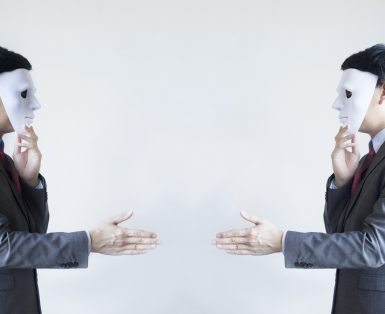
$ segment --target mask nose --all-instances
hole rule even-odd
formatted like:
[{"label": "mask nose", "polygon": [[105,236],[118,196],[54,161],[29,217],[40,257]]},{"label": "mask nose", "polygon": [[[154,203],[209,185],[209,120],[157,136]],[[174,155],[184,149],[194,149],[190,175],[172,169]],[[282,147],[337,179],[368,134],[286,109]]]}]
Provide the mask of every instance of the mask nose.
[{"label": "mask nose", "polygon": [[41,108],[41,106],[39,102],[36,97],[33,97],[31,100],[31,108],[33,111],[37,110]]},{"label": "mask nose", "polygon": [[332,108],[338,111],[340,111],[341,110],[343,106],[341,100],[340,102],[340,97],[338,96],[335,100],[332,105]]}]

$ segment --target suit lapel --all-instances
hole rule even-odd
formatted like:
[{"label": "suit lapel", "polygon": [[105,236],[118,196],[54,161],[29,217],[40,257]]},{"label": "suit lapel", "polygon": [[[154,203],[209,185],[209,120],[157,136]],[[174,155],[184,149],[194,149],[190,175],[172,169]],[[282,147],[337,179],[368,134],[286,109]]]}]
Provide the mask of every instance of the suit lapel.
[{"label": "suit lapel", "polygon": [[[385,157],[385,143],[383,144],[382,144],[376,155],[371,163],[364,176],[361,180],[356,190],[351,196],[351,198],[348,204],[348,207],[346,211],[344,220],[343,225],[344,228],[346,221],[354,206],[357,200],[361,193],[361,191],[365,182],[371,174],[381,162]],[[365,158],[368,156],[366,155],[363,157]]]}]

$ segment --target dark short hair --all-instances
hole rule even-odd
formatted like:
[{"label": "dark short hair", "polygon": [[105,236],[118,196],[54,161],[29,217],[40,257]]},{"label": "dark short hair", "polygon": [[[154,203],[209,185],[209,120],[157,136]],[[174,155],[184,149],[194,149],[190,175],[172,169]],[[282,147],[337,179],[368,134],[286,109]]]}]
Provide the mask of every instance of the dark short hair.
[{"label": "dark short hair", "polygon": [[0,74],[6,72],[10,72],[19,69],[23,69],[30,70],[33,68],[32,67],[30,63],[26,58],[19,54],[2,47],[0,47]]},{"label": "dark short hair", "polygon": [[355,69],[366,72],[369,72],[378,76],[377,87],[385,83],[385,44],[376,44],[376,45],[354,54],[347,58],[343,63],[341,67],[342,70],[351,69]]}]

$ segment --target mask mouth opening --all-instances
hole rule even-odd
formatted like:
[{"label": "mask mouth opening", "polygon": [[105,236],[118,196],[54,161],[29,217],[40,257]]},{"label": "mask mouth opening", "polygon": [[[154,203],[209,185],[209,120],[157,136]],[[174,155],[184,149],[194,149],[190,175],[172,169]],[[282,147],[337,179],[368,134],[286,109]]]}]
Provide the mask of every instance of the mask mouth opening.
[{"label": "mask mouth opening", "polygon": [[25,121],[27,125],[31,125],[33,123],[34,119],[34,117],[25,117]]}]

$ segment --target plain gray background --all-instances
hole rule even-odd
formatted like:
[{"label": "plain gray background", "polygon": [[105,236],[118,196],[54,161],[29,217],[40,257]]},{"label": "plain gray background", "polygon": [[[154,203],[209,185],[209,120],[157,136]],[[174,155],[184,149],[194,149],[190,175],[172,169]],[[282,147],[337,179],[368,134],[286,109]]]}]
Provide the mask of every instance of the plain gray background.
[{"label": "plain gray background", "polygon": [[[39,270],[39,277],[43,312],[59,314],[98,313],[171,314],[329,313],[331,307],[334,279],[334,270],[285,270],[281,253],[264,257],[226,255],[212,246],[211,241],[220,230],[250,226],[238,216],[241,209],[269,219],[285,230],[324,231],[322,216],[326,178],[332,173],[330,156],[338,126],[337,113],[331,108],[340,74],[339,68],[345,57],[383,40],[385,1],[210,1],[149,1],[87,0],[83,1],[13,0],[0,3],[1,45],[26,55],[34,66],[33,75],[42,107],[35,121],[43,157],[42,172],[48,180],[51,217],[50,231],[74,231],[94,228],[102,218],[130,209],[135,211],[132,220],[123,225],[158,232],[163,243],[157,250],[141,256],[125,257],[91,255],[88,270]],[[366,153],[367,135],[359,135],[362,154]],[[7,148],[12,150],[13,136],[7,136]]]}]

